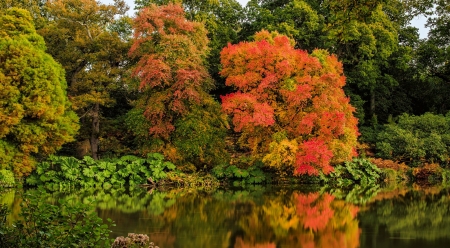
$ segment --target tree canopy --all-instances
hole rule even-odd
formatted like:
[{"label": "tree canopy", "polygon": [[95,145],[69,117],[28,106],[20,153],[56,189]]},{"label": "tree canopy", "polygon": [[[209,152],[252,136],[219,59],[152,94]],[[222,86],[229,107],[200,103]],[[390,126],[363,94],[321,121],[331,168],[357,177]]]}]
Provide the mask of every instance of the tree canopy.
[{"label": "tree canopy", "polygon": [[346,84],[341,65],[335,56],[330,56],[325,50],[316,50],[310,55],[305,51],[295,49],[292,41],[288,37],[266,31],[256,33],[254,42],[242,42],[236,45],[229,45],[222,51],[221,58],[223,69],[221,73],[226,79],[226,84],[232,86],[238,91],[222,97],[222,106],[225,112],[231,115],[235,131],[241,133],[240,143],[251,151],[254,158],[262,159],[267,164],[286,170],[295,165],[295,174],[316,174],[320,172],[329,173],[333,168],[329,165],[349,160],[354,156],[357,137],[357,120],[353,115],[354,109],[350,104],[342,88]]},{"label": "tree canopy", "polygon": [[67,88],[63,67],[45,52],[46,46],[42,37],[36,33],[30,14],[25,10],[14,8],[3,11],[0,20],[0,146],[0,166],[13,170],[17,176],[29,174],[34,166],[36,158],[51,154],[60,148],[64,143],[74,140],[74,136],[78,129],[78,118],[71,109],[66,93]]},{"label": "tree canopy", "polygon": [[140,94],[133,113],[143,114],[147,121],[148,133],[153,144],[150,149],[162,152],[172,161],[181,160],[195,161],[201,164],[222,157],[224,146],[223,138],[226,125],[226,119],[220,111],[220,107],[208,93],[214,85],[205,66],[205,60],[209,52],[207,32],[202,23],[186,20],[183,8],[178,4],[159,6],[153,4],[141,10],[133,23],[134,32],[133,43],[129,52],[130,56],[138,60],[132,75],[138,78]]}]

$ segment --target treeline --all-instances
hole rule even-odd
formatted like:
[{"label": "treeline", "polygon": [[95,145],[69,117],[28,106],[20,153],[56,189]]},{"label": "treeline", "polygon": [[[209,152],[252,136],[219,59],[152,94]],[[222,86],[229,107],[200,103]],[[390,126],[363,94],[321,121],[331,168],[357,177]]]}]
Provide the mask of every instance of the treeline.
[{"label": "treeline", "polygon": [[[425,117],[436,118],[447,113],[450,75],[448,41],[450,35],[448,1],[414,1],[386,0],[348,1],[252,0],[244,7],[234,0],[199,1],[137,0],[135,16],[127,16],[127,7],[123,0],[115,0],[113,4],[105,4],[92,0],[7,0],[0,3],[0,162],[2,169],[13,170],[17,176],[29,175],[37,162],[58,151],[59,155],[82,157],[89,154],[93,159],[118,157],[129,154],[140,155],[159,152],[183,171],[210,170],[213,166],[230,164],[245,167],[261,162],[278,171],[297,174],[329,173],[333,166],[356,157],[358,127],[362,135],[360,141],[366,143],[381,157],[402,161],[407,161],[398,144],[413,141],[394,139],[402,127],[392,127],[398,119],[405,122],[405,114],[413,116],[430,112]],[[446,164],[448,160],[446,133],[442,132],[429,137],[442,140],[438,151],[407,150],[410,160]],[[418,30],[409,22],[420,15],[427,17],[430,30],[427,39],[420,39]]]}]

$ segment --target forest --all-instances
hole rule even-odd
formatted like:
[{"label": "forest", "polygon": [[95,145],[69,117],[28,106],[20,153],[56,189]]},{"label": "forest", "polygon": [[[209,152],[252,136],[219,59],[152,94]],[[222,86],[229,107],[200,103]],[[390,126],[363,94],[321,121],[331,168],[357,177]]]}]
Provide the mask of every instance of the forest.
[{"label": "forest", "polygon": [[[123,0],[108,4],[93,0],[3,0],[0,6],[0,177],[30,178],[29,184],[54,180],[59,175],[66,180],[88,178],[92,181],[122,186],[135,174],[136,182],[144,182],[149,175],[162,179],[169,170],[187,173],[211,173],[217,178],[253,178],[252,182],[263,182],[267,171],[279,177],[341,175],[337,169],[352,171],[347,165],[386,169],[391,173],[408,170],[417,178],[425,178],[448,167],[450,159],[450,119],[448,99],[450,92],[450,3],[446,0],[322,0],[251,0],[243,7],[235,0],[136,0],[133,17]],[[420,38],[418,29],[410,22],[420,16],[427,18],[428,37]],[[99,169],[106,173],[100,181]],[[144,164],[152,166],[140,169]]]}]

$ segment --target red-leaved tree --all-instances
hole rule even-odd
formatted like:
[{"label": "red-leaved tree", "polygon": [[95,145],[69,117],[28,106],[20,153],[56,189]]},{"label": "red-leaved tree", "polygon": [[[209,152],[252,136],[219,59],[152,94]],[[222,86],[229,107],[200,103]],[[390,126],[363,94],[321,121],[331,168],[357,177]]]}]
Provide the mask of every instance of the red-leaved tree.
[{"label": "red-leaved tree", "polygon": [[[139,89],[140,93],[134,109],[129,116],[131,125],[136,129],[136,133],[141,136],[143,132],[138,129],[148,129],[150,148],[146,151],[161,152],[172,161],[183,160],[183,164],[210,164],[224,153],[224,139],[227,123],[218,103],[207,92],[214,86],[204,63],[209,51],[208,44],[207,32],[202,23],[189,21],[185,17],[185,13],[180,4],[170,4],[162,6],[152,4],[145,8],[141,9],[134,21],[133,28],[134,32],[133,43],[128,54],[138,61],[132,75],[139,79]],[[140,121],[139,116],[143,113],[145,120]]]},{"label": "red-leaved tree", "polygon": [[335,57],[322,50],[315,50],[311,55],[304,51],[295,49],[292,41],[285,36],[264,31],[255,34],[255,42],[244,42],[234,45],[229,44],[221,53],[222,74],[226,79],[226,84],[235,88],[237,92],[222,97],[222,109],[231,116],[235,131],[241,133],[239,143],[251,151],[253,158],[260,159],[267,164],[285,170],[294,165],[294,173],[317,175],[320,171],[327,174],[333,170],[332,165],[351,159],[356,154],[355,149],[358,135],[357,120],[353,115],[354,109],[350,104],[342,88],[345,84],[342,65]]}]

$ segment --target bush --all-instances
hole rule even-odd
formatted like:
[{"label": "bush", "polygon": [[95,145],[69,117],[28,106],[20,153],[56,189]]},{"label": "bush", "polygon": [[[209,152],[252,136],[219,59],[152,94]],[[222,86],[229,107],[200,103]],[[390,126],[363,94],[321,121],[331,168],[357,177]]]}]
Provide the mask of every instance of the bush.
[{"label": "bush", "polygon": [[72,157],[64,157],[50,156],[47,161],[39,163],[36,170],[26,181],[29,185],[45,185],[46,188],[52,190],[58,190],[66,188],[79,187],[102,187],[106,189],[123,187],[127,185],[132,188],[142,184],[147,183],[147,179],[151,177],[154,182],[167,178],[166,172],[175,169],[175,165],[164,160],[164,156],[157,153],[147,154],[147,158],[143,158],[132,156],[124,156],[119,159],[109,161],[103,160],[94,160],[90,157],[84,157],[82,161]]},{"label": "bush", "polygon": [[215,166],[212,170],[212,174],[218,179],[223,179],[233,181],[234,184],[262,184],[266,183],[270,180],[266,174],[262,170],[262,163],[254,163],[256,164],[247,168],[240,168],[235,165],[221,165]]},{"label": "bush", "polygon": [[3,206],[0,213],[4,216],[0,221],[0,247],[104,247],[108,247],[111,242],[109,239],[109,226],[103,223],[102,219],[98,217],[94,209],[91,205],[60,200],[57,205],[53,205],[46,202],[48,195],[45,191],[36,191],[31,194],[25,194],[20,215],[23,220],[16,221],[12,226],[8,226],[6,222],[7,209]]},{"label": "bush", "polygon": [[425,165],[413,169],[412,173],[414,177],[415,181],[421,184],[434,184],[443,180],[443,174],[442,176],[443,169],[437,164],[430,164],[426,163]]},{"label": "bush", "polygon": [[450,148],[450,113],[446,116],[430,114],[429,112],[421,116],[412,116],[405,114],[399,116],[397,123],[389,124],[385,125],[385,129],[378,134],[376,144],[377,156],[382,158],[405,162],[413,166],[425,163],[438,163],[441,165],[447,165],[449,160]]},{"label": "bush", "polygon": [[14,187],[15,185],[15,181],[14,174],[12,171],[8,170],[0,170],[0,187]]},{"label": "bush", "polygon": [[327,183],[335,185],[339,187],[346,187],[352,185],[362,185],[360,186],[374,185],[380,180],[382,172],[379,168],[366,159],[355,158],[351,161],[345,162],[344,165],[339,165],[335,167],[333,172],[326,176],[322,175],[322,179]]}]

